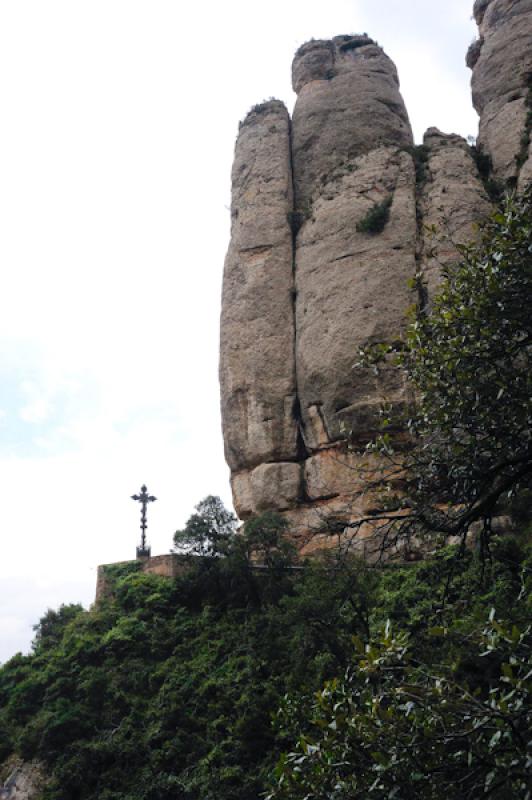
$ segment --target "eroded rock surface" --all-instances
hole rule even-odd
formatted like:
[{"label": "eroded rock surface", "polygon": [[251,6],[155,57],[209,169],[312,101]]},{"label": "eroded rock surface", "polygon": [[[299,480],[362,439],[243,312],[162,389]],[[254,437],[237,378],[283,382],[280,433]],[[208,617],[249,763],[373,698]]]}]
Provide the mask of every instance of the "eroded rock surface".
[{"label": "eroded rock surface", "polygon": [[[304,441],[310,453],[344,436],[346,426],[358,438],[368,437],[375,429],[374,411],[384,398],[392,402],[402,396],[404,388],[396,370],[376,378],[371,371],[352,370],[361,346],[397,338],[404,327],[405,310],[415,299],[407,283],[414,277],[416,240],[415,174],[411,155],[397,148],[381,147],[358,157],[346,172],[330,178],[314,202],[312,217],[306,221],[298,235],[296,253],[296,356],[298,387]],[[364,232],[356,229],[371,210],[383,203],[389,203],[389,219],[380,233]]]},{"label": "eroded rock surface", "polygon": [[491,157],[495,176],[501,180],[513,184],[517,183],[524,164],[528,161],[527,174],[531,171],[529,146],[526,135],[530,128],[530,93],[532,70],[532,0],[477,0],[474,7],[474,15],[479,28],[479,40],[471,46],[466,63],[473,69],[472,80],[473,103],[480,116],[478,145]]},{"label": "eroded rock surface", "polygon": [[2,766],[2,777],[5,777],[3,784],[0,785],[0,800],[40,800],[46,782],[43,765],[35,761],[29,762],[25,762],[18,758],[12,758]]},{"label": "eroded rock surface", "polygon": [[395,65],[378,45],[365,36],[340,36],[330,40],[311,41],[299,48],[294,60],[292,70],[293,87],[298,96],[293,115],[293,154],[296,207],[304,214],[310,211],[314,197],[323,195],[323,188],[338,168],[346,168],[361,155],[383,146],[408,146],[412,144],[412,134],[405,106],[399,90],[399,82]]},{"label": "eroded rock surface", "polygon": [[421,239],[422,273],[428,293],[428,302],[438,287],[443,267],[458,257],[456,246],[474,240],[478,232],[478,223],[489,214],[491,207],[473,157],[474,152],[463,138],[454,134],[445,134],[435,128],[431,128],[425,133],[424,140],[420,197],[421,227]]},{"label": "eroded rock surface", "polygon": [[274,509],[278,511],[284,511],[297,506],[302,498],[302,468],[299,462],[277,462],[261,464],[252,470],[241,471],[233,474],[231,481],[235,506],[238,516],[242,519],[246,519],[253,514]]},{"label": "eroded rock surface", "polygon": [[[396,370],[365,371],[353,369],[361,347],[402,337],[406,310],[417,302],[429,307],[445,266],[458,257],[457,246],[476,238],[479,223],[493,207],[485,189],[493,190],[492,178],[521,186],[532,176],[527,124],[532,27],[532,0],[476,0],[475,13],[481,35],[467,56],[473,71],[473,98],[481,117],[478,151],[458,136],[429,128],[422,146],[415,147],[394,64],[367,34],[308,42],[297,51],[291,72],[297,97],[292,123],[283,105],[274,100],[249,113],[240,130],[233,169],[232,239],[226,261],[223,296],[220,374],[225,445],[236,511],[243,520],[269,509],[282,512],[299,547],[305,552],[325,545],[366,515],[376,513],[379,501],[371,487],[384,465],[363,454],[364,445],[375,434],[383,401],[405,409],[412,400],[402,377]],[[363,526],[356,536],[360,552],[368,559],[379,549],[371,526]],[[495,173],[486,175],[486,157],[490,155]],[[393,478],[401,491],[401,471]]]},{"label": "eroded rock surface", "polygon": [[237,141],[232,176],[232,223],[231,242],[225,264],[222,301],[220,378],[226,459],[233,471],[251,468],[265,462],[295,460],[297,456],[297,426],[294,414],[296,395],[294,347],[293,278],[293,251],[290,218],[293,206],[289,116],[283,103],[272,101],[254,109],[242,123]]},{"label": "eroded rock surface", "polygon": [[[338,448],[349,428],[362,441],[376,429],[376,412],[384,399],[403,403],[405,387],[395,371],[376,376],[359,372],[353,381],[353,366],[361,346],[399,336],[404,326],[404,311],[415,299],[408,285],[416,270],[416,180],[412,154],[412,135],[394,64],[368,36],[350,36],[306,44],[295,55],[292,80],[299,95],[291,127],[285,107],[274,100],[252,110],[240,128],[233,170],[232,237],[224,274],[220,371],[224,433],[236,510],[242,519],[270,508],[298,516],[300,530],[308,527],[318,504],[327,515],[347,513],[352,505],[353,462],[341,463]],[[371,214],[382,207],[385,216],[377,231],[363,226]]]}]

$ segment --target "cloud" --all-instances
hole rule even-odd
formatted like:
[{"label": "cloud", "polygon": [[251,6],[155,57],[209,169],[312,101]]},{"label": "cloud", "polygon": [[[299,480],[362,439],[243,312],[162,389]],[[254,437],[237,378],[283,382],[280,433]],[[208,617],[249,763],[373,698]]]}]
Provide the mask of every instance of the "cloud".
[{"label": "cloud", "polygon": [[19,411],[20,419],[26,422],[35,424],[44,422],[50,414],[50,399],[43,394],[36,385],[28,381],[24,381],[21,387],[21,392],[27,396],[27,401]]}]

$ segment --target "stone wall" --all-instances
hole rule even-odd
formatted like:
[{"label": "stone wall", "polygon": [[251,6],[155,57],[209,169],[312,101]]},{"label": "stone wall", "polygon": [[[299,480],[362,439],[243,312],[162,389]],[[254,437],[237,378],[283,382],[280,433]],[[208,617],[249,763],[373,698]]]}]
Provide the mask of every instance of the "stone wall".
[{"label": "stone wall", "polygon": [[154,574],[170,578],[174,578],[186,571],[190,563],[190,557],[172,553],[130,561],[116,562],[112,564],[100,565],[97,570],[97,580],[95,598],[95,604],[112,594],[114,578],[112,574],[113,568],[133,568],[145,574]]}]

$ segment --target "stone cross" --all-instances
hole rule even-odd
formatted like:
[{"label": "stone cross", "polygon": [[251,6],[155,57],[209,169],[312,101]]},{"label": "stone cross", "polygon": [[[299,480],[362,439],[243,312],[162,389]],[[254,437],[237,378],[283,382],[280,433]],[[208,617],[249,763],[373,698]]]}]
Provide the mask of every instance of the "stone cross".
[{"label": "stone cross", "polygon": [[149,557],[152,549],[146,545],[147,513],[147,503],[156,501],[156,497],[148,495],[148,491],[146,485],[142,485],[140,494],[131,496],[132,499],[141,503],[141,523],[140,527],[142,532],[141,542],[141,546],[137,548],[137,558],[145,557]]}]

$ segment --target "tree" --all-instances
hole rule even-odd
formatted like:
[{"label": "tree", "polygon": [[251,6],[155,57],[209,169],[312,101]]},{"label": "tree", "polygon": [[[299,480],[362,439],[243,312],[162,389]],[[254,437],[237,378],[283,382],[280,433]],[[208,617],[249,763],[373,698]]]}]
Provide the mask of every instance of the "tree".
[{"label": "tree", "polygon": [[[489,540],[491,520],[503,499],[511,498],[528,487],[532,478],[532,315],[528,304],[532,294],[532,186],[521,196],[506,197],[500,210],[484,223],[477,243],[459,247],[460,260],[443,268],[443,280],[429,311],[423,309],[412,317],[405,341],[398,344],[379,344],[362,351],[359,366],[379,370],[383,362],[405,371],[417,401],[401,419],[395,412],[383,412],[381,435],[367,447],[389,461],[387,477],[379,482],[382,488],[390,489],[389,475],[400,476],[404,486],[393,510],[375,519],[394,539],[427,530],[464,537],[473,522],[481,520],[485,543]],[[390,432],[400,426],[409,433],[409,445],[401,451]]]},{"label": "tree", "polygon": [[287,538],[288,523],[279,513],[269,511],[262,514],[246,522],[241,541],[247,560],[251,562],[254,559],[268,569],[272,571],[282,571],[286,568],[293,565],[296,557],[296,549],[292,541]]},{"label": "tree", "polygon": [[208,556],[219,555],[225,551],[237,528],[236,516],[227,510],[219,497],[208,495],[196,507],[196,513],[191,515],[183,529],[176,531],[173,538],[174,544],[174,551],[181,552],[185,551],[197,555]]},{"label": "tree", "polygon": [[246,522],[241,533],[233,542],[227,552],[229,574],[238,575],[241,590],[246,585],[250,601],[259,605],[278,602],[279,598],[288,592],[297,556],[297,549],[288,535],[288,523],[279,513],[269,511],[255,517]]},{"label": "tree", "polygon": [[32,644],[34,651],[39,651],[56,646],[62,639],[66,626],[74,619],[84,612],[81,604],[62,604],[57,611],[48,609],[44,616],[40,619],[39,623],[33,626],[35,634],[34,639]]},{"label": "tree", "polygon": [[[303,713],[301,698],[287,698],[277,718],[280,729],[291,732],[294,749],[280,758],[276,773],[277,783],[268,800],[353,800],[371,798],[378,800],[443,800],[460,796],[461,800],[530,800],[530,764],[532,712],[532,629],[502,626],[492,610],[488,625],[476,635],[477,659],[486,661],[485,668],[490,676],[486,686],[473,686],[457,672],[457,663],[436,664],[418,661],[406,634],[393,635],[389,623],[379,639],[365,646],[355,638],[357,652],[353,663],[342,678],[329,681],[307,703]],[[445,636],[445,629],[432,629],[435,636]]]}]

